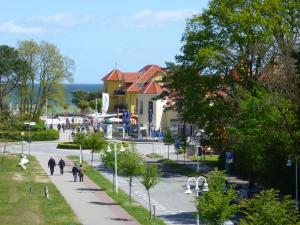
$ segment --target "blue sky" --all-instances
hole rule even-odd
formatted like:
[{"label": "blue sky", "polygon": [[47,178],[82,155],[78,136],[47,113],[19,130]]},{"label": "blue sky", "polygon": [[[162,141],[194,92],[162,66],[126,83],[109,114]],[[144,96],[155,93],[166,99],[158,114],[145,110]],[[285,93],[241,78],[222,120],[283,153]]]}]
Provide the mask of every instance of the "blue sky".
[{"label": "blue sky", "polygon": [[101,83],[100,79],[111,70],[117,66],[121,71],[136,71],[148,64],[155,64],[164,66],[166,61],[174,61],[174,56],[180,53],[180,40],[185,28],[185,19],[207,7],[208,0],[113,0],[106,1],[94,0],[13,0],[1,2],[0,27],[0,44],[16,46],[18,40],[32,39],[38,41],[44,40],[53,43],[60,49],[62,54],[75,60],[76,68],[74,75],[74,83]]}]

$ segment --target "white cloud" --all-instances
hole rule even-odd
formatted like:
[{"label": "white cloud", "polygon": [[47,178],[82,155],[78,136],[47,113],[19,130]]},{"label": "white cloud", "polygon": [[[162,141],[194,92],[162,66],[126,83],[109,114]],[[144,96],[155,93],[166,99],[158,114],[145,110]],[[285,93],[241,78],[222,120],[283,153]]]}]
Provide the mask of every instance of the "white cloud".
[{"label": "white cloud", "polygon": [[44,32],[42,28],[41,27],[33,26],[22,26],[15,23],[16,22],[12,20],[4,23],[0,23],[0,33],[17,34],[40,34]]},{"label": "white cloud", "polygon": [[93,19],[95,17],[92,15],[87,15],[77,14],[65,13],[61,12],[53,15],[45,16],[39,16],[33,17],[28,20],[33,21],[47,25],[50,25],[64,27],[74,27],[87,23]]},{"label": "white cloud", "polygon": [[188,18],[197,13],[196,11],[190,9],[180,10],[164,11],[160,11],[154,12],[154,11],[150,9],[146,9],[130,17],[126,18],[122,21],[122,24],[127,27],[140,28],[154,27],[158,26],[162,26],[168,23],[181,22]]}]

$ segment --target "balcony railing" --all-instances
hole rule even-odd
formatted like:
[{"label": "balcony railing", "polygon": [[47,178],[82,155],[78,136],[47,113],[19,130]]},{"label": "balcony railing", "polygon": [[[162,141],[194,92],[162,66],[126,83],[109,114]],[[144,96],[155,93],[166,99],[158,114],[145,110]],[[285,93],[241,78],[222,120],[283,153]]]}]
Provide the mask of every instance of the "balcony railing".
[{"label": "balcony railing", "polygon": [[122,90],[115,90],[114,93],[115,96],[124,96],[125,94],[126,93]]},{"label": "balcony railing", "polygon": [[123,104],[117,104],[119,105],[115,105],[114,108],[116,112],[118,108],[119,110],[120,111],[129,109],[127,107],[127,105]]}]

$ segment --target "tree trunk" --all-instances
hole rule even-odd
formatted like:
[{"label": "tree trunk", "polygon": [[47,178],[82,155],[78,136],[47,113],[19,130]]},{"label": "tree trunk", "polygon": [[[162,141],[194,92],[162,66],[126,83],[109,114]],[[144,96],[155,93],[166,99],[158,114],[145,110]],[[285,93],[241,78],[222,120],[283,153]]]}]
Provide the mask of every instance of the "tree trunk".
[{"label": "tree trunk", "polygon": [[169,144],[168,146],[168,160],[169,158]]},{"label": "tree trunk", "polygon": [[150,196],[150,190],[149,189],[147,190],[148,194],[149,207],[149,211],[150,215],[149,213],[149,218],[151,221],[152,211],[151,203]]},{"label": "tree trunk", "polygon": [[130,176],[129,183],[129,201],[131,204],[131,197],[132,183],[132,176]]}]

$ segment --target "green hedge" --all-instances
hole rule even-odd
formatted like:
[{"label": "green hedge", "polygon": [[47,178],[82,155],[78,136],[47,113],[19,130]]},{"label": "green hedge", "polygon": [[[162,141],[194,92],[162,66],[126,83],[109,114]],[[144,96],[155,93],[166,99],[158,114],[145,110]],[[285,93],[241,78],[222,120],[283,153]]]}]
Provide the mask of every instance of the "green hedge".
[{"label": "green hedge", "polygon": [[46,141],[57,140],[59,137],[59,133],[55,130],[49,129],[51,130],[45,131],[39,131],[31,132],[31,140],[34,141]]},{"label": "green hedge", "polygon": [[[51,129],[47,131],[32,131],[31,134],[31,141],[48,141],[57,140],[59,137],[59,133],[55,130],[51,130]],[[0,131],[0,138],[1,140],[14,141],[19,141],[23,140],[28,141],[29,139],[29,132],[24,132],[24,136],[21,136],[21,132],[19,131]]]},{"label": "green hedge", "polygon": [[[70,142],[60,142],[59,144],[58,142],[57,148],[60,149],[80,149],[80,145],[78,143]],[[88,149],[86,146],[82,146],[82,148],[83,150]]]}]

